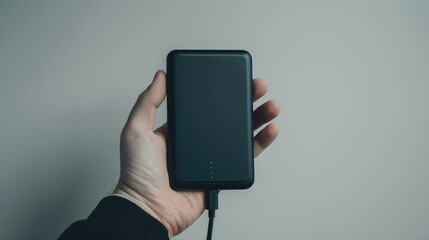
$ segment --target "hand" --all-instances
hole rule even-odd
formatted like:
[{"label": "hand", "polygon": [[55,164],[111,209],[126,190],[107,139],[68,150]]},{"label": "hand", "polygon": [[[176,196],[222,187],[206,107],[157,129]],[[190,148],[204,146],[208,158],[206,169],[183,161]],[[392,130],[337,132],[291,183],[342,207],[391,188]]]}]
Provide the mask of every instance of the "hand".
[{"label": "hand", "polygon": [[[167,169],[166,148],[167,125],[165,124],[154,131],[153,129],[157,110],[166,96],[166,77],[164,71],[158,71],[149,87],[140,95],[128,118],[121,135],[120,150],[121,166],[120,179],[114,193],[122,195],[135,202],[149,214],[162,223],[167,229],[170,236],[177,235],[193,223],[203,212],[205,208],[204,193],[197,191],[184,191],[176,192],[170,188]],[[280,113],[279,105],[271,100],[266,102],[255,110],[253,114],[254,120],[254,131],[273,119]],[[254,138],[254,155],[257,156],[274,141],[278,134],[279,129],[274,123],[270,123],[261,130]],[[266,94],[267,87],[263,80],[256,78],[253,82],[253,101],[257,100]]]}]

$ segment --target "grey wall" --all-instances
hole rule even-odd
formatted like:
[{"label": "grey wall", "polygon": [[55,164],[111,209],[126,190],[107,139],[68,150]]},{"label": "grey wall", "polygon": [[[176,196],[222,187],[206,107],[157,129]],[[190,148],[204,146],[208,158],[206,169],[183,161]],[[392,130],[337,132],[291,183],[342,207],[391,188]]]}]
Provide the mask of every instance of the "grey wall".
[{"label": "grey wall", "polygon": [[[282,112],[277,121],[281,129],[278,141],[257,159],[256,184],[249,191],[221,192],[220,208],[215,221],[214,239],[429,239],[429,93],[429,1],[210,1],[155,1],[151,2],[123,1],[0,1],[0,239],[51,239],[56,237],[73,221],[86,217],[102,197],[112,192],[119,173],[119,134],[136,97],[148,84],[157,68],[165,68],[165,55],[174,48],[237,48],[250,50],[254,59],[254,75],[264,77],[270,86],[269,95],[264,99],[275,98],[281,103]],[[195,224],[175,239],[205,239],[207,216],[203,215]],[[166,120],[164,104],[158,117],[158,125]]]}]

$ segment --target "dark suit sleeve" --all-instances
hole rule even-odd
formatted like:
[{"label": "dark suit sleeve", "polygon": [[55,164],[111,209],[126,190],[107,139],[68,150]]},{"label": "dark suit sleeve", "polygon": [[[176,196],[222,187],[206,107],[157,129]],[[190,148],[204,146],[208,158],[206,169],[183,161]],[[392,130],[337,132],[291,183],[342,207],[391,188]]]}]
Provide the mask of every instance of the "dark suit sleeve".
[{"label": "dark suit sleeve", "polygon": [[169,240],[167,229],[157,220],[148,214],[141,208],[132,202],[124,198],[116,196],[109,196],[100,201],[98,205],[86,220],[81,220],[74,223],[65,230],[59,238],[59,240],[79,239],[98,240],[116,239],[121,240]]}]

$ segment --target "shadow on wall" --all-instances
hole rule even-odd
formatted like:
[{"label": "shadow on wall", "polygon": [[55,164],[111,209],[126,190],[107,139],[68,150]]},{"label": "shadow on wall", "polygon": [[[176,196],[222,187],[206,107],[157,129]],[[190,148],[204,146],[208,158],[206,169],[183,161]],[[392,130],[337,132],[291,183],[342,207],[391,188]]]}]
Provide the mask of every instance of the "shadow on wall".
[{"label": "shadow on wall", "polygon": [[[99,164],[106,161],[106,154],[96,147],[101,143],[87,136],[92,133],[78,131],[74,133],[62,136],[63,140],[55,146],[38,146],[44,150],[37,155],[33,155],[31,161],[42,164],[33,171],[29,169],[24,170],[29,174],[28,178],[19,183],[20,187],[17,196],[26,198],[16,204],[17,210],[16,222],[10,226],[10,233],[6,236],[14,236],[13,239],[55,239],[71,224],[76,221],[87,217],[102,197],[108,193],[102,193],[111,186],[110,193],[113,189],[114,182],[102,182],[102,176],[108,174],[105,164]],[[99,187],[104,185],[108,186],[105,190]],[[54,153],[50,152],[55,147]],[[117,178],[108,177],[113,180]],[[84,140],[90,138],[90,141]]]}]

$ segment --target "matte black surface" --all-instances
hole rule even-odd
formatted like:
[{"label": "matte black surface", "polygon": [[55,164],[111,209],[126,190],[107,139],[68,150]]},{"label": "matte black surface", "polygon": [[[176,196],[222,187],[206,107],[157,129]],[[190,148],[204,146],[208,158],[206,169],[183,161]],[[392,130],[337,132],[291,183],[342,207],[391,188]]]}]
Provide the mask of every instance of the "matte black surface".
[{"label": "matte black surface", "polygon": [[248,52],[240,50],[174,50],[167,55],[167,97],[168,119],[168,167],[171,186],[176,189],[241,189],[250,187],[253,183],[254,179],[252,113],[253,109],[252,100],[252,65],[251,56]]}]

